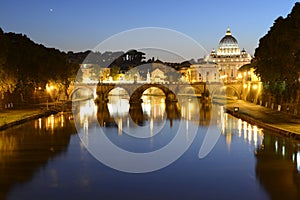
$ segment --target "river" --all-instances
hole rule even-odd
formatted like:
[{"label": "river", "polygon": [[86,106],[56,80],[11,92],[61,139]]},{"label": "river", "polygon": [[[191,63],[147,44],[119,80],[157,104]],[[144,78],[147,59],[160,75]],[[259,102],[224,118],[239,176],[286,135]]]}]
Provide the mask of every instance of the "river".
[{"label": "river", "polygon": [[[61,113],[31,121],[0,132],[0,199],[157,199],[300,199],[300,143],[267,131],[224,113],[221,105],[197,105],[198,99],[184,98],[179,101],[180,105],[171,103],[167,105],[161,96],[150,96],[144,95],[143,103],[135,106],[129,106],[127,98],[120,98],[115,101],[111,98],[109,103],[105,105],[96,105],[91,101],[82,102],[75,105],[73,113]],[[133,158],[116,156],[108,149],[104,152],[98,145],[102,145],[100,135],[104,135],[120,149],[140,155],[149,152],[155,152],[156,157],[151,157],[143,163],[129,161]],[[179,156],[170,163],[164,164],[164,161],[175,155],[164,155],[156,154],[167,145],[172,145],[179,131],[183,132],[178,145],[172,148],[173,152],[180,149]],[[199,157],[199,152],[208,134],[214,135],[210,146],[203,155]],[[184,144],[188,144],[187,148],[181,148]],[[106,154],[108,160],[102,160]],[[143,169],[150,172],[142,173]],[[110,161],[116,159],[116,163]]]}]

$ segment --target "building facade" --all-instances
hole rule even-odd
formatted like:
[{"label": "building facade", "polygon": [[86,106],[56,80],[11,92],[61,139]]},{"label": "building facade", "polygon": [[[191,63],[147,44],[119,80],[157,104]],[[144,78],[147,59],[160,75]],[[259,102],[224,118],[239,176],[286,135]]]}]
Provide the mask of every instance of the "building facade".
[{"label": "building facade", "polygon": [[219,68],[218,67],[216,63],[212,62],[203,61],[195,64],[192,64],[189,69],[187,69],[186,73],[186,77],[187,81],[191,83],[198,82],[208,82],[206,83],[213,82],[220,82]]},{"label": "building facade", "polygon": [[240,67],[251,62],[252,57],[247,53],[244,49],[240,50],[237,40],[233,37],[229,28],[228,28],[224,37],[220,40],[219,45],[217,51],[213,49],[208,57],[208,61],[217,63],[217,64],[219,68],[220,76],[221,81],[228,82],[236,82],[238,79],[238,71]]},{"label": "building facade", "polygon": [[156,83],[164,82],[165,80],[165,73],[161,70],[158,68],[157,68],[151,72],[151,81],[155,82]]}]

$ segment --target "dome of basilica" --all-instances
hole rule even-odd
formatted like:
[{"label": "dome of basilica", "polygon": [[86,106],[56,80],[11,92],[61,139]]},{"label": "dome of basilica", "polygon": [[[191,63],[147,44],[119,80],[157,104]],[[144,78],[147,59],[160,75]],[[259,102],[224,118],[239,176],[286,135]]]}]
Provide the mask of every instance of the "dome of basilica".
[{"label": "dome of basilica", "polygon": [[237,40],[231,35],[231,32],[229,28],[228,28],[226,32],[226,35],[220,40],[219,44],[218,53],[221,54],[239,54],[240,52],[240,51]]}]

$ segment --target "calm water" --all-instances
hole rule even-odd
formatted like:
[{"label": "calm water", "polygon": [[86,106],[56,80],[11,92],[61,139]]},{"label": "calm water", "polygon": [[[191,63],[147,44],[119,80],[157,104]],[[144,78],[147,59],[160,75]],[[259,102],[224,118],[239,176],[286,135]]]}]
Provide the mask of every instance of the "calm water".
[{"label": "calm water", "polygon": [[[144,104],[130,109],[126,98],[122,98],[116,101],[111,100],[107,106],[95,106],[89,101],[78,104],[74,109],[74,119],[72,114],[59,114],[29,122],[19,126],[0,132],[0,199],[283,199],[300,199],[300,143],[273,134],[223,113],[221,106],[201,106],[198,111],[194,106],[196,101],[184,99],[180,101],[181,105],[167,106],[160,96],[154,97],[144,96]],[[140,153],[158,150],[171,142],[182,124],[184,128],[186,137],[182,139],[182,143],[189,141],[191,127],[198,127],[195,137],[187,151],[177,161],[162,169],[147,173],[127,173],[118,171],[107,166],[96,160],[89,152],[86,147],[93,141],[93,130],[102,129],[107,137],[120,148],[133,152]],[[199,160],[198,153],[206,134],[215,134],[210,131],[206,132],[210,126],[214,132],[220,130],[220,135],[215,146],[205,158]],[[142,138],[133,137],[125,133],[136,128],[150,137]],[[76,133],[75,122],[80,133]]]}]

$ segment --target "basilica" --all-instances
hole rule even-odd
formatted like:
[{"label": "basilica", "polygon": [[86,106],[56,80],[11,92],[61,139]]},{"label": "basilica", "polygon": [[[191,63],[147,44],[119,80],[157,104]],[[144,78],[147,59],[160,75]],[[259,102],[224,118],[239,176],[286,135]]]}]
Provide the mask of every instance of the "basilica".
[{"label": "basilica", "polygon": [[238,81],[239,76],[238,73],[239,68],[244,65],[250,63],[251,59],[251,56],[244,49],[240,50],[237,40],[232,36],[230,28],[228,28],[224,37],[220,40],[219,45],[217,51],[213,49],[207,59],[210,62],[216,63],[218,65],[219,69],[220,79],[225,82],[234,82]]}]

